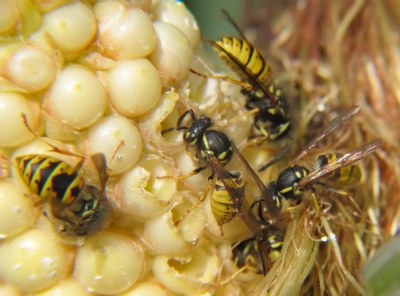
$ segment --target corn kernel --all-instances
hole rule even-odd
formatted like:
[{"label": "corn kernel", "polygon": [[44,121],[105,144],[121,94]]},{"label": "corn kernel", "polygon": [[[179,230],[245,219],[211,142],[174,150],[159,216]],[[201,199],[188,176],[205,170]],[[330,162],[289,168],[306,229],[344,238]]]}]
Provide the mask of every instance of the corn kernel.
[{"label": "corn kernel", "polygon": [[72,295],[77,296],[88,296],[92,295],[92,294],[86,291],[84,287],[79,284],[73,277],[70,277],[58,283],[52,287],[44,291],[41,291],[37,293],[35,293],[29,296],[68,296]]},{"label": "corn kernel", "polygon": [[157,39],[155,31],[148,15],[140,9],[134,8],[127,8],[122,4],[115,1],[107,1],[96,4],[95,9],[96,18],[99,20],[100,41],[107,55],[112,58],[121,60],[126,59],[134,59],[148,56],[154,49]]},{"label": "corn kernel", "polygon": [[201,244],[194,249],[190,256],[182,256],[174,258],[165,256],[159,256],[154,259],[152,269],[155,276],[161,283],[173,292],[187,295],[194,294],[211,293],[214,287],[213,283],[218,273],[221,262],[212,244]]},{"label": "corn kernel", "polygon": [[0,7],[0,34],[2,35],[6,35],[12,33],[15,29],[20,19],[17,2],[13,0],[2,0]]},{"label": "corn kernel", "polygon": [[158,37],[158,41],[154,52],[151,54],[150,59],[157,69],[167,85],[177,83],[187,76],[193,56],[193,50],[188,40],[180,30],[173,25],[159,21],[155,21],[154,26]]},{"label": "corn kernel", "polygon": [[189,252],[193,247],[193,246],[202,233],[202,229],[199,231],[198,227],[193,226],[193,229],[197,231],[191,234],[190,240],[186,240],[185,238],[179,230],[180,229],[173,224],[172,214],[169,210],[168,212],[148,220],[144,224],[144,229],[143,238],[146,244],[155,252],[159,254],[176,255]]},{"label": "corn kernel", "polygon": [[140,245],[129,237],[125,235],[107,231],[95,235],[88,239],[84,245],[78,251],[75,263],[74,275],[79,282],[89,291],[107,295],[111,295],[122,292],[132,286],[142,275],[145,270],[145,263],[144,254]]},{"label": "corn kernel", "polygon": [[9,180],[0,181],[0,238],[3,238],[15,235],[25,230],[33,225],[37,217],[37,212],[32,203],[26,196],[25,192],[21,191],[20,187],[16,187],[14,183]]},{"label": "corn kernel", "polygon": [[0,284],[0,295],[5,296],[22,296],[22,295],[15,286],[11,285]]},{"label": "corn kernel", "polygon": [[172,24],[178,28],[185,36],[188,40],[193,49],[196,49],[200,40],[200,31],[197,22],[192,14],[183,3],[173,0],[160,0],[155,6],[153,10],[156,19],[163,22]]},{"label": "corn kernel", "polygon": [[116,186],[121,188],[121,193],[119,199],[121,210],[124,216],[128,216],[140,220],[144,220],[159,215],[168,209],[176,192],[177,180],[168,180],[156,179],[156,176],[161,175],[168,175],[168,171],[164,163],[153,155],[143,160],[135,167],[123,175]]},{"label": "corn kernel", "polygon": [[150,281],[145,281],[137,283],[134,287],[127,291],[119,295],[122,296],[149,296],[147,295],[156,296],[166,296],[170,295],[161,285],[154,281],[148,280]]},{"label": "corn kernel", "polygon": [[122,173],[134,165],[138,160],[142,153],[143,147],[141,136],[135,124],[123,117],[115,115],[112,115],[104,118],[90,130],[86,142],[87,155],[92,155],[96,153],[101,153],[105,155],[112,174],[115,175]]},{"label": "corn kernel", "polygon": [[153,108],[157,103],[161,94],[161,82],[159,74],[152,64],[146,59],[135,59],[137,60],[124,61],[111,70],[109,76],[109,82],[110,98],[113,105],[120,114],[130,117],[134,117],[145,114]]},{"label": "corn kernel", "polygon": [[56,238],[51,235],[46,231],[38,229],[31,229],[16,237],[7,239],[0,245],[0,256],[2,259],[2,264],[0,264],[0,274],[3,279],[16,285],[23,290],[31,291],[35,291],[49,287],[59,281],[65,275],[68,263],[67,258],[66,251],[63,246],[56,241]]},{"label": "corn kernel", "polygon": [[5,75],[14,83],[20,87],[30,92],[35,92],[44,89],[49,86],[51,82],[55,79],[56,73],[56,65],[53,59],[47,55],[44,51],[30,45],[19,48],[9,60],[6,65],[6,71]]},{"label": "corn kernel", "polygon": [[28,141],[31,137],[31,135],[25,126],[22,119],[21,113],[25,113],[28,120],[32,125],[32,128],[36,129],[39,111],[39,105],[34,101],[29,100],[23,95],[15,93],[0,93],[0,146],[7,147],[15,147]]},{"label": "corn kernel", "polygon": [[93,12],[84,4],[80,2],[74,2],[61,7],[60,7],[48,13],[44,18],[43,23],[45,30],[51,37],[54,43],[63,50],[73,53],[79,52],[87,48],[96,35],[96,28],[97,30],[96,21]]},{"label": "corn kernel", "polygon": [[61,122],[74,129],[84,129],[95,123],[104,113],[106,106],[106,94],[102,85],[93,72],[87,68],[76,64],[70,64],[62,70],[52,85],[45,98],[44,104],[48,112],[57,118]]}]

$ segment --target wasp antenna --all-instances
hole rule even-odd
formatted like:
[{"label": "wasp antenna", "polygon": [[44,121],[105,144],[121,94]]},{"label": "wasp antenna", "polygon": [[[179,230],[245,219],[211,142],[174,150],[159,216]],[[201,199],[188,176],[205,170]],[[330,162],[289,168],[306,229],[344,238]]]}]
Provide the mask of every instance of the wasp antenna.
[{"label": "wasp antenna", "polygon": [[225,9],[221,9],[221,12],[226,21],[232,25],[237,31],[240,34],[243,39],[247,41],[247,40],[242,30],[230,14]]},{"label": "wasp antenna", "polygon": [[161,131],[161,135],[164,135],[175,130],[178,130],[177,127],[170,127],[172,128],[168,128]]}]

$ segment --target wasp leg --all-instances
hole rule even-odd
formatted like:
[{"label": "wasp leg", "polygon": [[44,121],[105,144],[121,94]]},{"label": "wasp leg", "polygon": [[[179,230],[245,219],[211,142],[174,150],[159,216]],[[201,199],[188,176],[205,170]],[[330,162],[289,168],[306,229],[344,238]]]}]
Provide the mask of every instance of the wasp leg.
[{"label": "wasp leg", "polygon": [[172,175],[160,176],[155,177],[158,179],[169,179],[184,180],[189,178],[199,173],[208,167],[204,166],[203,167],[199,167],[192,171],[187,174],[183,175],[175,176]]},{"label": "wasp leg", "polygon": [[174,224],[175,226],[179,225],[180,222],[194,209],[204,201],[208,193],[211,188],[210,185],[205,192],[202,195],[197,203],[196,203],[190,208],[186,211],[186,213],[181,216]]},{"label": "wasp leg", "polygon": [[52,212],[54,217],[56,218],[64,221],[78,226],[82,226],[84,223],[83,219],[80,217],[71,209],[62,205],[61,203],[56,203],[58,204],[52,204]]},{"label": "wasp leg", "polygon": [[224,285],[225,285],[233,280],[240,274],[250,268],[246,265],[242,267],[233,274],[227,279],[223,281],[219,284]]},{"label": "wasp leg", "polygon": [[258,172],[262,172],[263,171],[272,165],[279,161],[287,154],[291,147],[293,143],[293,141],[291,137],[291,141],[281,149],[279,153],[273,158],[268,162],[259,168]]},{"label": "wasp leg", "polygon": [[211,75],[204,74],[197,71],[191,68],[190,71],[192,73],[201,77],[205,78],[209,78],[213,79],[222,80],[242,87],[250,91],[253,90],[253,86],[249,83],[237,80],[234,79],[227,76]]},{"label": "wasp leg", "polygon": [[78,170],[81,168],[85,161],[85,157],[81,155],[72,152],[65,149],[62,149],[56,146],[45,140],[38,135],[36,133],[30,126],[25,113],[21,113],[21,116],[23,120],[25,126],[35,139],[36,139],[47,145],[52,148],[51,152],[52,151],[62,154],[68,155],[76,157],[81,159],[77,165],[76,165],[75,169]]},{"label": "wasp leg", "polygon": [[[242,117],[246,117],[251,116],[258,113],[260,111],[257,109],[253,109],[251,110],[247,110],[249,111],[242,112],[236,115],[232,118],[227,121],[228,122],[220,126],[222,127],[229,126]],[[247,148],[247,144],[246,142],[246,146]],[[242,148],[241,146],[240,148]]]}]

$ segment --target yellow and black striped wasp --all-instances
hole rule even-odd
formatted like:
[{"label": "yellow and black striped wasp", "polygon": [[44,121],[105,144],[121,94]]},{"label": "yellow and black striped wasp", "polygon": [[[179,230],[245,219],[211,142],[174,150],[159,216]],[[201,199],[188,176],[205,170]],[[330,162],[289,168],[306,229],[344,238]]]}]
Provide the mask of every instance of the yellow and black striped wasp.
[{"label": "yellow and black striped wasp", "polygon": [[[313,171],[302,165],[294,164],[288,167],[281,171],[276,180],[277,181],[271,182],[268,187],[279,208],[283,200],[299,202],[301,197],[302,191],[313,184],[319,184],[335,186],[355,186],[361,179],[361,170],[357,162],[374,152],[382,144],[380,139],[365,144],[345,154],[335,153],[326,153],[322,154],[317,157],[317,168]],[[294,163],[298,161],[308,154],[318,143],[334,130],[360,111],[360,106],[355,106],[341,113],[333,120],[309,143],[295,159]],[[262,210],[263,207],[259,207],[258,211]]]},{"label": "yellow and black striped wasp", "polygon": [[242,271],[246,270],[250,270],[258,274],[263,274],[263,270],[262,259],[260,255],[259,244],[263,244],[268,249],[268,253],[269,261],[273,263],[278,260],[281,255],[281,251],[283,243],[284,237],[284,232],[280,229],[271,225],[270,227],[264,229],[264,234],[262,238],[253,237],[243,241],[233,247],[232,252],[232,260],[238,268]]},{"label": "yellow and black striped wasp", "polygon": [[[272,83],[267,84],[270,77],[271,69],[269,65],[261,54],[260,51],[249,42],[242,31],[229,14],[223,9],[223,13],[228,22],[238,31],[241,37],[224,37],[218,41],[206,40],[207,43],[213,47],[224,62],[240,77],[241,81],[238,82],[233,79],[222,76],[214,77],[236,83],[242,86],[241,91],[246,98],[246,102],[245,106],[247,110],[257,110],[254,120],[252,138],[260,143],[266,140],[274,141],[283,138],[289,134],[291,130],[291,122],[288,116],[288,107],[283,92]],[[259,170],[262,171],[283,157],[290,147],[290,142],[280,152],[277,156]],[[194,70],[190,70],[194,73],[204,77],[213,77],[199,73]]]},{"label": "yellow and black striped wasp", "polygon": [[83,236],[92,234],[103,228],[110,220],[112,209],[107,199],[105,192],[105,187],[108,175],[105,158],[103,154],[95,154],[90,157],[97,171],[100,183],[100,188],[90,184],[86,184],[85,180],[78,174],[84,162],[84,157],[62,150],[45,141],[35,134],[28,124],[25,114],[22,114],[25,125],[35,138],[52,147],[53,151],[82,158],[77,166],[73,167],[64,161],[51,156],[36,154],[32,154],[17,156],[15,159],[16,166],[24,182],[39,198],[38,204],[48,203],[50,207],[50,215],[55,228],[61,235],[70,236],[74,235]]},{"label": "yellow and black striped wasp", "polygon": [[[265,202],[266,211],[264,216],[266,221],[271,224],[278,219],[279,212],[276,204],[266,187],[239,151],[235,144],[222,132],[211,128],[213,124],[212,120],[206,116],[196,117],[193,110],[189,109],[181,115],[175,127],[164,130],[162,134],[175,130],[184,131],[183,138],[184,142],[190,147],[196,148],[196,156],[199,160],[203,161],[205,165],[199,167],[185,176],[178,177],[181,179],[192,176],[209,167],[212,173],[209,177],[209,182],[221,187],[217,190],[221,193],[223,201],[218,203],[219,208],[216,210],[217,216],[221,219],[219,223],[223,223],[225,218],[229,220],[238,215],[240,216],[253,234],[254,238],[258,241],[264,272],[266,272],[268,263],[268,249],[266,244],[262,243],[264,240],[264,225],[260,225],[259,221],[255,216],[249,204],[248,196],[252,195],[254,199],[262,198]],[[244,168],[238,174],[234,171],[229,171],[223,167],[230,161],[235,154]],[[249,174],[248,182],[243,183],[241,173],[245,171]],[[253,180],[256,190],[251,193],[249,182]],[[213,181],[215,176],[217,179],[216,183]],[[169,176],[159,177],[164,178]]]}]

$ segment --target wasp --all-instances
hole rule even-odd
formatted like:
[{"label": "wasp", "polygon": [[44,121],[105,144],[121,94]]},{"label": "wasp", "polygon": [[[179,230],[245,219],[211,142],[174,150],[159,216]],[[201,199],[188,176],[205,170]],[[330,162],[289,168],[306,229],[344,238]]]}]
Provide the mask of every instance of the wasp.
[{"label": "wasp", "polygon": [[[264,199],[266,208],[269,209],[267,221],[273,222],[277,220],[278,214],[278,209],[267,188],[245,159],[233,142],[222,132],[211,128],[213,124],[212,119],[204,115],[197,119],[192,109],[189,109],[181,115],[175,127],[164,130],[162,134],[175,130],[184,131],[183,140],[189,147],[193,147],[197,149],[196,157],[205,163],[185,176],[181,176],[180,179],[189,177],[194,175],[209,167],[212,172],[209,178],[209,182],[215,184],[216,190],[214,190],[215,198],[213,207],[218,207],[213,209],[219,223],[223,224],[237,215],[239,215],[257,239],[264,236],[263,230],[253,212],[246,196],[253,195]],[[247,181],[253,180],[257,188],[256,193],[250,194],[248,188],[249,182],[242,182],[242,173],[231,172],[224,168],[224,167],[231,159],[235,154],[242,164],[244,169],[240,172],[246,171],[251,178]],[[263,270],[267,271],[268,250],[265,245],[260,243],[260,253],[263,259],[262,262],[264,267]],[[222,196],[222,200],[218,201],[217,195]],[[214,182],[215,173],[218,180]]]},{"label": "wasp", "polygon": [[262,259],[260,255],[259,245],[261,244],[265,246],[268,250],[268,256],[271,263],[273,263],[277,261],[281,255],[281,251],[283,243],[284,237],[282,230],[275,227],[269,227],[264,230],[264,235],[258,238],[254,237],[248,239],[241,242],[233,247],[232,252],[232,260],[238,268],[242,270],[247,269],[252,271],[258,274],[263,274],[263,270]]},{"label": "wasp", "polygon": [[[317,168],[313,171],[303,165],[293,164],[281,171],[276,180],[269,185],[270,191],[277,204],[280,208],[280,201],[285,200],[299,201],[303,190],[309,185],[316,183],[340,186],[352,186],[357,184],[361,179],[361,170],[357,162],[371,154],[381,145],[382,141],[380,139],[365,144],[345,154],[337,153],[326,153],[322,154],[317,157]],[[318,143],[339,126],[359,112],[359,106],[355,106],[343,112],[330,122],[327,127],[320,132],[310,143],[306,145],[302,152],[295,159],[295,163],[309,153]]]},{"label": "wasp", "polygon": [[[84,179],[80,176],[79,171],[83,164],[84,160],[83,158],[76,167],[72,167],[66,162],[51,156],[36,154],[20,155],[15,158],[16,166],[23,180],[33,193],[39,197],[38,205],[46,202],[50,205],[51,217],[54,221],[55,227],[58,232],[63,235],[76,235],[80,236],[89,235],[99,230],[108,223],[111,213],[111,208],[105,194],[105,187],[108,176],[105,158],[103,154],[95,154],[90,157],[95,166],[100,182],[100,188],[96,186],[86,183]],[[27,127],[34,137],[44,142],[52,147],[57,152],[75,155],[67,151],[64,152],[60,149],[45,141],[35,134],[28,124],[25,114],[23,116],[24,122]]]},{"label": "wasp", "polygon": [[[237,210],[235,204],[230,195],[221,178],[217,177],[212,185],[212,191],[210,195],[210,204],[211,210],[219,228],[222,236],[225,235],[223,231],[222,226],[232,221],[237,215]],[[228,172],[230,180],[235,183],[235,187],[237,191],[241,193],[241,196],[244,196],[245,189],[245,185],[242,173],[239,171],[232,171]],[[196,207],[202,203],[205,199],[208,193],[211,188],[211,185],[201,197],[198,202],[191,207],[182,217],[175,222],[175,225],[177,225]]]},{"label": "wasp", "polygon": [[[245,108],[251,111],[256,109],[257,112],[254,118],[252,138],[260,143],[266,140],[274,141],[283,138],[289,134],[291,130],[291,121],[288,116],[288,107],[282,90],[276,87],[273,83],[266,84],[270,77],[271,68],[258,49],[251,44],[246,38],[244,34],[229,14],[223,10],[222,12],[227,20],[240,34],[242,38],[232,37],[225,37],[216,41],[206,40],[216,51],[223,61],[240,77],[241,81],[236,83],[242,85],[241,91],[246,98]],[[265,169],[282,158],[289,149],[290,142],[277,156],[263,167],[260,171]],[[234,82],[236,81],[232,79],[223,77],[215,77]],[[192,70],[193,73],[198,74],[204,77],[209,77],[196,71]]]}]

